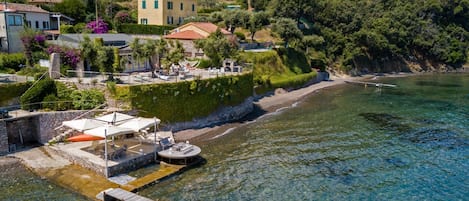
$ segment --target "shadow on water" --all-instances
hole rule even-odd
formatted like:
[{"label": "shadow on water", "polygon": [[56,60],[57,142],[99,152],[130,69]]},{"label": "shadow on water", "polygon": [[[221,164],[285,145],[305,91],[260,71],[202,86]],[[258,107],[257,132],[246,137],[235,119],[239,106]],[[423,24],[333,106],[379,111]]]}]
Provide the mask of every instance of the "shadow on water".
[{"label": "shadow on water", "polygon": [[465,147],[469,146],[469,142],[468,139],[463,138],[459,136],[456,132],[446,129],[436,128],[438,129],[432,128],[423,128],[413,132],[407,133],[401,136],[402,140],[408,141],[416,144],[425,145],[433,147],[439,147],[452,149],[457,148]]},{"label": "shadow on water", "polygon": [[336,180],[341,183],[346,185],[350,185],[352,184],[354,179],[355,179],[353,175],[354,171],[353,169],[347,166],[341,165],[340,163],[332,161],[326,160],[319,160],[315,166],[318,170],[319,174],[320,174],[325,177],[331,179]]},{"label": "shadow on water", "polygon": [[403,167],[407,165],[407,162],[403,161],[401,158],[395,157],[390,157],[392,158],[388,158],[384,159],[384,161],[395,166],[396,167]]},{"label": "shadow on water", "polygon": [[[406,124],[403,118],[385,113],[362,113],[358,115],[363,117],[367,120],[377,125],[382,129],[392,131],[397,131],[400,140],[420,145],[426,145],[432,147],[437,147],[453,149],[454,148],[467,147],[469,144],[469,140],[461,137],[455,132],[451,130],[447,129],[435,128],[430,128],[424,127],[415,129],[410,126]],[[434,120],[428,119],[420,119],[418,118],[414,120],[414,122],[423,123],[429,125],[440,122]]]},{"label": "shadow on water", "polygon": [[437,87],[452,88],[456,88],[461,87],[463,86],[459,84],[449,83],[442,83],[435,81],[417,81],[415,84],[418,86],[422,86]]},{"label": "shadow on water", "polygon": [[378,125],[381,129],[385,129],[395,131],[403,132],[407,131],[411,129],[411,127],[407,125],[402,123],[403,122],[401,117],[400,117],[385,113],[360,113],[359,116],[360,116],[371,122]]}]

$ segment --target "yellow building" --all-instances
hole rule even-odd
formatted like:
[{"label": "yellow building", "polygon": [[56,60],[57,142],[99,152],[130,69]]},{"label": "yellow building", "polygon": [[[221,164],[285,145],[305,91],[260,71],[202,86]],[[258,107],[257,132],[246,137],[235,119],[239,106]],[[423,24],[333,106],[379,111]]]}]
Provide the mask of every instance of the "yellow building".
[{"label": "yellow building", "polygon": [[161,25],[178,25],[182,24],[185,18],[197,15],[197,5],[196,0],[138,0],[138,24]]}]

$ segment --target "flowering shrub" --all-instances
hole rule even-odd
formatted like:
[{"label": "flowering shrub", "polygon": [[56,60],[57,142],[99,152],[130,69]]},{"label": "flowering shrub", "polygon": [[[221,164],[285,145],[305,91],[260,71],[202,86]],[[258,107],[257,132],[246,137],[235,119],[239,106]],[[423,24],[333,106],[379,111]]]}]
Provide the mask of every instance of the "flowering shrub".
[{"label": "flowering shrub", "polygon": [[77,50],[67,48],[58,46],[56,45],[52,45],[47,48],[46,52],[49,54],[55,53],[59,53],[60,54],[61,62],[65,65],[67,65],[73,68],[75,68],[78,63],[80,60],[80,52]]},{"label": "flowering shrub", "polygon": [[28,66],[32,66],[38,58],[33,58],[35,53],[36,53],[40,51],[42,52],[45,46],[45,42],[46,38],[42,33],[29,29],[25,29],[24,31],[20,33],[20,38],[23,44],[24,48],[24,52],[26,60],[26,65]]},{"label": "flowering shrub", "polygon": [[132,23],[133,21],[130,15],[127,11],[120,11],[115,15],[114,20],[115,22],[119,24],[128,23]]},{"label": "flowering shrub", "polygon": [[94,20],[86,24],[86,28],[91,30],[93,32],[91,33],[96,33],[98,34],[103,33],[107,33],[108,31],[108,25],[103,20],[98,18],[98,21]]}]

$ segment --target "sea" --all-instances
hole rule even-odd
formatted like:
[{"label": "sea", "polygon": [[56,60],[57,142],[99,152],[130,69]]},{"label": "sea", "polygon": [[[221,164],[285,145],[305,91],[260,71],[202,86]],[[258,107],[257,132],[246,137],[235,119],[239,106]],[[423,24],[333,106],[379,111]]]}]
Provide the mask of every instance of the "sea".
[{"label": "sea", "polygon": [[[469,74],[427,74],[396,78],[382,77],[369,81],[379,83],[396,84],[396,88],[345,84],[319,90],[287,109],[266,115],[237,127],[229,132],[196,143],[202,148],[201,156],[205,159],[204,163],[143,190],[139,194],[150,198],[162,200],[468,200],[469,196]],[[33,175],[28,175],[28,179],[22,179],[17,170],[10,170],[11,174],[2,174],[0,189],[2,200],[29,200],[31,195],[40,194],[39,200],[75,200],[84,198]],[[64,196],[58,199],[57,194]]]}]

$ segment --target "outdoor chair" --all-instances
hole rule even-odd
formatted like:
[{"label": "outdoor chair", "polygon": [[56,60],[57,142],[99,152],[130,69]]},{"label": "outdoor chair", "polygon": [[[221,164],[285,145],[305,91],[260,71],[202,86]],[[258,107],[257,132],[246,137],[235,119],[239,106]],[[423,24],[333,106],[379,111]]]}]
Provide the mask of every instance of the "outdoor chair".
[{"label": "outdoor chair", "polygon": [[162,150],[164,150],[174,145],[175,144],[171,142],[169,138],[170,137],[167,137],[162,139],[158,142],[160,142],[160,147],[161,145]]},{"label": "outdoor chair", "polygon": [[123,155],[124,156],[127,150],[127,146],[125,143],[123,146],[117,149],[113,152],[111,153],[109,158],[112,160],[120,159]]}]

